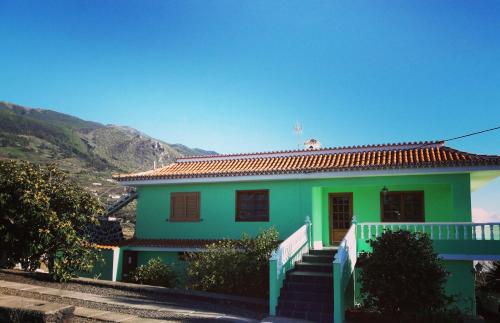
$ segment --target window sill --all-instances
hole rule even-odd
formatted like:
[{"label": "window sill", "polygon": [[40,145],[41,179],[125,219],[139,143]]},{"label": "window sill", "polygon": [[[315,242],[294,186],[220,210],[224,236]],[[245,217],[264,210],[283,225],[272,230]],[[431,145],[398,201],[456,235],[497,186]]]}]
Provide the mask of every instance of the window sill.
[{"label": "window sill", "polygon": [[176,219],[168,218],[167,217],[166,222],[201,222],[204,220],[200,218],[201,219]]},{"label": "window sill", "polygon": [[235,222],[269,222],[269,219],[248,219],[250,220],[246,219],[247,220],[240,219],[236,219]]}]

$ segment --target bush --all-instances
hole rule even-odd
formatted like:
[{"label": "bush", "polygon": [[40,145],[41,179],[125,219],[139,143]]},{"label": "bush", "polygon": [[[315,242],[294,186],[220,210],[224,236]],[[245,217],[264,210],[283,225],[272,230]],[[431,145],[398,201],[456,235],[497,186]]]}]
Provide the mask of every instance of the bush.
[{"label": "bush", "polygon": [[142,284],[158,286],[169,287],[175,287],[177,280],[176,274],[171,265],[162,263],[161,259],[158,257],[150,259],[146,265],[142,265],[137,268],[131,273],[129,277],[130,281],[135,283]]},{"label": "bush", "polygon": [[500,261],[495,261],[490,264],[490,266],[486,269],[485,274],[485,288],[488,290],[497,291],[495,292],[500,292]]},{"label": "bush", "polygon": [[374,251],[370,253],[361,253],[359,259],[362,270],[360,275],[362,299],[365,307],[379,312],[383,316],[393,318],[397,321],[442,321],[447,317],[456,317],[456,312],[448,311],[448,307],[455,298],[445,295],[443,286],[449,274],[442,266],[439,259],[432,246],[432,242],[426,234],[413,233],[401,230],[396,232],[386,231],[378,239],[369,241]]},{"label": "bush", "polygon": [[264,297],[268,294],[269,288],[269,259],[272,251],[279,246],[278,233],[274,227],[260,232],[253,240],[246,234],[242,235],[241,240],[223,240],[212,244],[207,247],[207,252],[191,253],[188,256],[188,268],[187,273],[191,288],[200,290],[257,297]]}]

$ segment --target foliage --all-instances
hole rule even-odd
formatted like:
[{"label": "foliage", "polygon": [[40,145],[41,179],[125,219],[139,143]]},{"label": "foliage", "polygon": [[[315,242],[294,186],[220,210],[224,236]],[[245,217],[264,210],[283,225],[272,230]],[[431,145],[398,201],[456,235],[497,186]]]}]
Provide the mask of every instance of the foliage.
[{"label": "foliage", "polygon": [[500,261],[494,261],[483,267],[484,269],[482,275],[484,279],[483,288],[483,289],[488,290],[499,292],[500,292]]},{"label": "foliage", "polygon": [[386,231],[378,238],[369,242],[373,249],[371,253],[361,253],[359,259],[362,269],[360,276],[362,297],[365,307],[373,309],[388,317],[393,317],[404,321],[427,320],[435,321],[438,316],[441,320],[448,312],[447,308],[453,301],[453,297],[446,296],[443,286],[447,279],[449,273],[445,271],[432,247],[432,243],[427,235],[400,230],[396,232]]},{"label": "foliage", "polygon": [[131,271],[129,281],[136,283],[150,285],[168,287],[175,287],[177,280],[176,273],[170,265],[162,263],[161,259],[159,257],[150,259],[146,265],[142,265],[137,268],[132,272]]},{"label": "foliage", "polygon": [[207,247],[207,252],[194,253],[190,253],[188,257],[188,278],[193,289],[258,297],[265,297],[269,289],[269,260],[271,253],[279,246],[278,235],[276,228],[271,228],[259,232],[255,239],[246,234],[242,234],[241,240],[223,240],[212,244]]},{"label": "foliage", "polygon": [[96,198],[68,179],[65,174],[52,165],[45,168],[27,162],[5,161],[0,161],[0,248],[4,265],[8,266],[19,261],[25,270],[32,271],[38,268],[40,261],[46,261],[51,275],[55,280],[67,280],[77,272],[90,271],[98,258],[98,253],[84,232],[84,227],[90,223],[98,224],[97,217],[102,214],[103,210]]},{"label": "foliage", "polygon": [[25,115],[24,116],[18,115],[9,110],[0,110],[0,127],[4,133],[9,133],[15,135],[28,135],[42,138],[49,142],[62,147],[68,151],[76,154],[80,153],[83,154],[87,151],[85,145],[79,138],[76,133],[65,127],[60,126],[56,124],[41,121]]}]

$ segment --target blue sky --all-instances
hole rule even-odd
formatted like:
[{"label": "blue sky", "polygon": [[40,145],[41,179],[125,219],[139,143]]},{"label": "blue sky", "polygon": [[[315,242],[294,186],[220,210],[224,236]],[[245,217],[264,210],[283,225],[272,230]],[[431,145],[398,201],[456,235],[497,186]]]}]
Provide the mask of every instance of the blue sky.
[{"label": "blue sky", "polygon": [[[129,125],[162,140],[226,153],[294,148],[297,143],[291,127],[299,119],[304,127],[304,139],[314,137],[327,146],[442,139],[500,125],[500,1],[247,1],[108,1],[104,0],[18,1],[1,0],[0,5],[0,99],[28,106],[48,108],[104,123]],[[449,143],[456,148],[477,153],[500,154],[500,131]],[[500,180],[473,195],[474,205],[499,214]]]}]

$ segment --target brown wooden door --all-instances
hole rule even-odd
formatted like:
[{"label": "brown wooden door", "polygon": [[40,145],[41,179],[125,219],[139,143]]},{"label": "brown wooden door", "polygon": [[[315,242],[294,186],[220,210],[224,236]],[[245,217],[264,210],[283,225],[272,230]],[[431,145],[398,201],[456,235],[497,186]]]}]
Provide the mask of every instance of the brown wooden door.
[{"label": "brown wooden door", "polygon": [[352,193],[329,193],[329,207],[330,229],[330,244],[337,244],[341,242],[348,230],[351,225],[353,209],[352,203],[353,201],[353,197]]},{"label": "brown wooden door", "polygon": [[137,258],[138,252],[136,251],[125,250],[123,253],[122,274],[125,279],[129,274],[130,272],[136,269],[137,265]]}]

